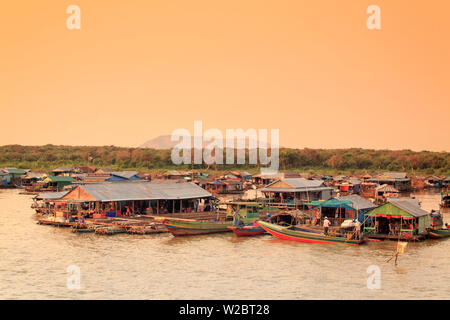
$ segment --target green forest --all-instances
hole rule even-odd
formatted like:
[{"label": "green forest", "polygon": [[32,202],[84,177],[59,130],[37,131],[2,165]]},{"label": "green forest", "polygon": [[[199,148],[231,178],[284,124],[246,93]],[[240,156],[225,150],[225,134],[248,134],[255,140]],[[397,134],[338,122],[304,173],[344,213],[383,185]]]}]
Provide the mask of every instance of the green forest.
[{"label": "green forest", "polygon": [[[206,165],[184,165],[176,166],[171,162],[171,150],[162,150],[108,146],[58,146],[54,145],[34,146],[9,145],[0,147],[0,167],[15,167],[40,171],[48,171],[57,167],[94,166],[98,168],[109,168],[117,170],[135,170],[141,172],[147,172],[162,171],[174,169],[191,169],[244,170],[254,173],[259,171],[259,165],[218,165],[210,168]],[[314,173],[334,174],[345,173],[356,173],[380,171],[405,171],[411,173],[433,175],[450,175],[450,152],[433,152],[425,151],[417,152],[409,150],[374,150],[357,148],[343,149],[306,149],[280,149],[280,169]]]}]

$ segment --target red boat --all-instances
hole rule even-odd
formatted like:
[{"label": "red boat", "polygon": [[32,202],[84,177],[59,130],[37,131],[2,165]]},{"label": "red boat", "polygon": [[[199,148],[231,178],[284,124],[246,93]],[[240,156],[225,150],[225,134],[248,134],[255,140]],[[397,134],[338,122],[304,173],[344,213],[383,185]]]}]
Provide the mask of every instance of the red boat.
[{"label": "red boat", "polygon": [[229,226],[228,228],[232,230],[236,236],[254,236],[264,234],[266,231],[261,227],[255,224],[251,225],[241,226]]}]

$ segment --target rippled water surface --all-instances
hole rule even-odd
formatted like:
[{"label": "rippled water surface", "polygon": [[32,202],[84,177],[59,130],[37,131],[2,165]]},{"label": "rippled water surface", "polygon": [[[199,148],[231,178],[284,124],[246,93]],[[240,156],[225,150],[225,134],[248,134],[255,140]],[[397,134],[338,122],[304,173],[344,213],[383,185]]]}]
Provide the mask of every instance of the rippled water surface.
[{"label": "rippled water surface", "polygon": [[[5,299],[450,299],[450,240],[434,240],[418,243],[410,243],[404,255],[399,257],[398,266],[386,262],[394,253],[395,241],[373,242],[360,246],[353,246],[338,244],[307,244],[278,240],[268,235],[251,238],[237,238],[231,233],[180,238],[175,238],[168,234],[137,236],[123,234],[112,236],[99,236],[92,234],[73,234],[69,229],[37,225],[34,213],[30,206],[32,196],[20,195],[18,190],[0,190],[0,298]],[[77,265],[81,271],[81,290],[68,290],[66,283],[69,275],[66,270],[69,265]],[[367,289],[367,268],[371,265],[377,265],[381,270],[381,289]],[[423,192],[414,195],[422,201],[424,210],[439,209],[439,193]],[[445,221],[450,222],[450,214],[445,212]]]}]

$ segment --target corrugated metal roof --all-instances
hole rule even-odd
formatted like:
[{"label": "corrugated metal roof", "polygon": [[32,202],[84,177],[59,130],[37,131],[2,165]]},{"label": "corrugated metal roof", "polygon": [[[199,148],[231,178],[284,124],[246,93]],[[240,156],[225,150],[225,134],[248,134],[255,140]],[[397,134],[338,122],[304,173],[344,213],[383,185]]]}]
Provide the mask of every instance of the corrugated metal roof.
[{"label": "corrugated metal roof", "polygon": [[349,195],[347,196],[338,197],[335,199],[342,200],[346,200],[351,201],[352,205],[350,206],[356,210],[370,209],[378,207],[377,206],[371,202],[362,197],[358,195]]},{"label": "corrugated metal roof", "polygon": [[4,169],[7,172],[5,173],[16,174],[25,174],[26,172],[26,170],[22,169],[14,168],[12,167],[8,167]]},{"label": "corrugated metal roof", "polygon": [[321,180],[310,180],[303,178],[286,178],[281,180],[294,188],[313,188],[318,187],[325,186],[323,181]]},{"label": "corrugated metal roof", "polygon": [[406,172],[386,172],[382,174],[385,175],[386,175],[396,179],[406,179],[407,177],[407,176]]},{"label": "corrugated metal roof", "polygon": [[70,191],[65,191],[61,192],[51,192],[41,193],[36,196],[36,199],[49,200],[56,200],[61,198],[69,192]]},{"label": "corrugated metal roof", "polygon": [[414,199],[410,199],[406,198],[402,199],[401,198],[399,199],[393,199],[388,202],[392,203],[395,206],[412,215],[416,217],[425,216],[430,214],[424,210],[420,208],[418,200]]},{"label": "corrugated metal roof", "polygon": [[262,192],[313,192],[329,190],[334,190],[330,187],[317,187],[309,188],[311,187],[305,188],[299,188],[295,189],[289,188],[273,188],[265,187],[267,188],[257,189],[260,190]]},{"label": "corrugated metal roof", "polygon": [[358,185],[362,183],[361,180],[354,178],[352,178],[348,180],[349,183],[354,185]]},{"label": "corrugated metal roof", "polygon": [[58,182],[73,182],[75,179],[73,177],[65,176],[48,176],[45,180],[45,181]]},{"label": "corrugated metal roof", "polygon": [[117,182],[115,183],[104,183],[81,185],[80,188],[81,188],[98,201],[116,201],[139,200],[168,200],[185,199],[211,197],[213,195],[192,182],[172,183],[166,184],[147,182]]},{"label": "corrugated metal roof", "polygon": [[302,178],[286,178],[280,180],[293,188],[280,188],[272,187],[270,186],[278,182],[276,181],[264,188],[260,189],[262,193],[263,192],[310,192],[317,191],[332,190],[332,188],[325,185],[323,180],[310,180]]},{"label": "corrugated metal roof", "polygon": [[41,178],[45,176],[45,174],[44,173],[28,172],[27,174],[26,172],[25,178]]},{"label": "corrugated metal roof", "polygon": [[380,174],[368,180],[372,181],[408,181],[410,180],[405,172],[387,172]]},{"label": "corrugated metal roof", "polygon": [[116,171],[109,173],[112,175],[118,176],[124,178],[129,179],[134,176],[137,176],[138,174],[138,172],[136,171]]}]

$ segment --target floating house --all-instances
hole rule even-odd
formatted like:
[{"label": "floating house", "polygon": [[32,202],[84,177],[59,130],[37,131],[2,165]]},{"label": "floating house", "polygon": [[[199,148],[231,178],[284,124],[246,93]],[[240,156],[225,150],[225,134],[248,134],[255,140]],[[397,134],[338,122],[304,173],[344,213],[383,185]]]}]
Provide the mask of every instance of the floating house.
[{"label": "floating house", "polygon": [[327,200],[331,198],[333,190],[331,187],[326,186],[323,180],[309,180],[302,178],[286,178],[274,182],[259,190],[264,194],[264,197],[271,199],[271,202],[290,207],[295,207],[300,204],[300,205],[306,202],[321,200]]},{"label": "floating house", "polygon": [[244,193],[244,190],[243,181],[239,180],[235,180],[227,179],[225,180],[220,180],[220,181],[223,185],[220,192],[218,193],[225,194],[237,194]]},{"label": "floating house", "polygon": [[116,171],[110,168],[100,168],[96,170],[95,173],[108,173]]},{"label": "floating house", "polygon": [[57,168],[53,170],[52,171],[53,176],[69,176],[76,171],[72,168],[64,167],[61,168]]},{"label": "floating house", "polygon": [[209,192],[213,194],[216,194],[223,193],[223,189],[225,188],[225,184],[222,182],[217,180],[211,179],[198,179],[198,185],[200,186]]},{"label": "floating house", "polygon": [[442,186],[447,188],[448,187],[450,186],[450,177],[448,176],[444,178],[442,182]]},{"label": "floating house", "polygon": [[206,211],[212,211],[212,194],[191,182],[163,183],[143,182],[137,181],[135,182],[122,182],[112,183],[108,182],[102,183],[80,185],[73,189],[61,198],[61,201],[65,203],[64,210],[72,215],[87,217],[99,218],[138,214],[155,214],[153,215],[176,213],[186,213]]},{"label": "floating house", "polygon": [[276,173],[272,173],[260,174],[252,176],[252,182],[257,185],[263,185],[265,186],[282,179],[293,178],[300,178],[300,175],[296,172],[278,172]]},{"label": "floating house", "polygon": [[171,170],[164,174],[164,176],[165,178],[171,180],[182,180],[186,178],[192,178],[193,174],[192,172],[179,171],[175,170]]},{"label": "floating house", "polygon": [[43,181],[46,185],[44,188],[49,191],[61,191],[67,186],[71,185],[75,180],[73,177],[65,176],[47,176]]},{"label": "floating house", "polygon": [[336,175],[338,176],[333,176],[330,182],[331,185],[335,185],[336,186],[347,181],[348,177],[343,175]]},{"label": "floating house", "polygon": [[95,173],[96,171],[96,167],[92,166],[81,166],[76,169],[77,173],[86,173],[84,174]]},{"label": "floating house", "polygon": [[333,226],[339,226],[347,219],[358,219],[358,221],[363,222],[365,213],[377,207],[376,205],[360,196],[355,194],[351,195],[333,198],[325,201],[313,201],[305,205],[312,205],[314,221],[323,221],[325,216],[329,219]]},{"label": "floating house", "polygon": [[225,180],[203,179],[196,179],[195,182],[200,186],[209,192],[213,194],[239,194],[244,192],[243,182],[238,179],[233,180],[229,179]]},{"label": "floating house", "polygon": [[441,187],[443,186],[444,178],[442,177],[435,176],[432,176],[425,178],[425,182],[427,186],[440,188]]},{"label": "floating house", "polygon": [[361,180],[355,178],[351,178],[344,182],[340,183],[337,185],[338,189],[341,194],[359,194],[361,188],[361,184],[362,184]]},{"label": "floating house", "polygon": [[9,188],[14,187],[19,184],[22,177],[28,170],[21,169],[9,167],[1,169],[0,170],[0,187],[3,188]]},{"label": "floating house", "polygon": [[381,206],[370,211],[365,214],[364,233],[367,237],[374,238],[386,239],[419,240],[424,239],[427,234],[427,229],[431,224],[431,217],[429,213],[420,208],[419,202],[415,199],[405,198],[392,200]]},{"label": "floating house", "polygon": [[27,187],[25,186],[30,186],[33,184],[43,180],[46,176],[47,175],[43,173],[29,172],[22,176],[21,179],[21,185]]},{"label": "floating house", "polygon": [[27,170],[10,167],[6,167],[8,168],[4,168],[3,171],[5,173],[10,175],[11,180],[15,180],[19,178],[27,173]]},{"label": "floating house", "polygon": [[386,184],[383,185],[375,188],[375,200],[379,203],[381,203],[385,202],[390,199],[395,199],[399,197],[399,191],[391,186]]},{"label": "floating house", "polygon": [[229,179],[234,180],[234,179],[243,181],[244,182],[248,182],[252,180],[252,176],[250,173],[246,172],[241,172],[234,171],[227,173],[224,177],[226,178],[224,179]]},{"label": "floating house", "polygon": [[8,186],[11,181],[11,177],[10,174],[0,171],[0,186],[4,187]]},{"label": "floating house", "polygon": [[404,191],[410,191],[411,189],[411,180],[407,175],[405,172],[387,172],[367,180],[369,182],[374,182],[381,185],[386,184],[391,186],[395,188],[401,192]]},{"label": "floating house", "polygon": [[104,182],[127,181],[132,181],[141,180],[141,179],[136,171],[114,171],[116,172],[102,173],[92,173],[87,175],[83,180],[84,183],[97,182]]},{"label": "floating house", "polygon": [[54,214],[54,211],[60,209],[64,206],[64,203],[59,200],[70,191],[63,191],[61,192],[47,192],[41,193],[37,195],[33,198],[33,203],[31,207],[35,209],[37,214]]}]

